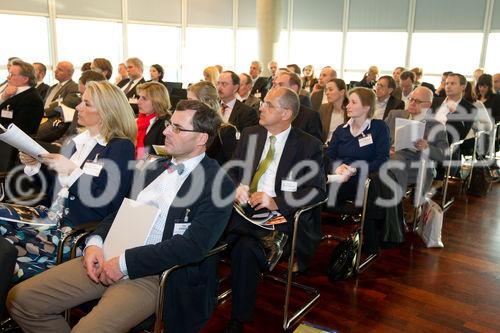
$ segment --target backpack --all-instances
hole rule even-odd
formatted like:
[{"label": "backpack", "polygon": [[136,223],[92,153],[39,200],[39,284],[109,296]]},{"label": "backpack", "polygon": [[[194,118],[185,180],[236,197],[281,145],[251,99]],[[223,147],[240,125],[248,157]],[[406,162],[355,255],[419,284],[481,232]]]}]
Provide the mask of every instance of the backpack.
[{"label": "backpack", "polygon": [[326,273],[330,281],[335,281],[347,279],[353,275],[355,271],[356,261],[358,253],[360,237],[360,230],[357,230],[346,239],[340,242],[333,250],[330,256],[329,262],[327,266],[327,271]]}]

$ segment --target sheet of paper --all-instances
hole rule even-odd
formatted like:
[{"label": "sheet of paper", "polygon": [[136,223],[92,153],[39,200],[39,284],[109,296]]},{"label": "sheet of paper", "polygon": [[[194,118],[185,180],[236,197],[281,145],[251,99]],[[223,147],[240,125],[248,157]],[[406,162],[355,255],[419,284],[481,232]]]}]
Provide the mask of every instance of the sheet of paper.
[{"label": "sheet of paper", "polygon": [[395,125],[395,150],[410,149],[415,150],[414,142],[418,140],[423,138],[425,129],[425,124],[419,121],[412,120],[401,118],[396,118]]},{"label": "sheet of paper", "polygon": [[38,155],[44,154],[48,154],[48,151],[46,150],[14,124],[10,124],[6,129],[2,126],[0,130],[5,132],[0,134],[0,139],[6,143],[31,156],[38,159]]},{"label": "sheet of paper", "polygon": [[62,115],[63,119],[65,123],[69,123],[72,122],[76,110],[67,106],[66,105],[61,103]]},{"label": "sheet of paper", "polygon": [[127,198],[125,198],[122,203],[113,223],[104,242],[103,248],[105,260],[107,260],[120,255],[128,249],[144,245],[156,219],[159,214],[159,209]]},{"label": "sheet of paper", "polygon": [[167,152],[164,145],[152,145],[152,146],[154,150],[156,155],[163,156],[167,156]]}]

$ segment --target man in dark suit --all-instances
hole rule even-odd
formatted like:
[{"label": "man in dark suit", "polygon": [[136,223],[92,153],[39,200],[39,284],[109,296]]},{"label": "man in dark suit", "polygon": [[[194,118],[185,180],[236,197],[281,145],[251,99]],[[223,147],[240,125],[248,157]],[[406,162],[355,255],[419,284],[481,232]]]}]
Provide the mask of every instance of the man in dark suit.
[{"label": "man in dark suit", "polygon": [[240,85],[240,79],[238,75],[231,71],[225,71],[220,74],[217,84],[217,90],[222,102],[221,107],[222,116],[225,121],[235,126],[240,134],[244,128],[258,124],[258,112],[254,109],[236,99],[236,94]]},{"label": "man in dark suit", "polygon": [[[0,96],[0,124],[6,128],[11,124],[14,124],[29,135],[34,135],[39,127],[43,114],[43,102],[39,94],[34,87],[36,83],[33,65],[16,59],[12,64],[9,70],[8,85],[4,91]],[[9,171],[16,159],[16,150],[2,141],[0,144],[0,171],[4,172]]]},{"label": "man in dark suit", "polygon": [[394,144],[395,138],[395,126],[397,118],[409,119],[425,123],[424,135],[422,139],[418,140],[414,143],[415,149],[401,149],[392,154],[391,159],[400,161],[404,163],[405,168],[392,170],[404,193],[408,184],[418,184],[419,169],[411,163],[419,164],[422,159],[426,159],[425,171],[421,175],[424,177],[420,194],[424,194],[429,190],[435,175],[435,170],[434,163],[438,162],[442,163],[449,146],[447,137],[444,125],[436,121],[433,116],[430,109],[433,99],[433,92],[426,87],[421,86],[414,89],[409,98],[409,105],[407,110],[403,110],[399,109],[390,111],[389,115],[385,120],[390,130],[391,138],[391,143]]},{"label": "man in dark suit", "polygon": [[263,100],[267,92],[268,80],[266,77],[261,77],[262,69],[262,64],[258,61],[252,61],[249,71],[252,81],[252,89],[250,94],[262,100]]},{"label": "man in dark suit", "polygon": [[122,80],[117,84],[122,90],[125,94],[133,110],[136,115],[138,114],[137,97],[136,86],[139,84],[145,83],[143,76],[143,70],[144,66],[142,61],[138,58],[132,57],[134,58],[128,58],[126,62],[128,77]]},{"label": "man in dark suit", "polygon": [[250,94],[252,87],[252,81],[251,76],[245,73],[241,73],[239,76],[240,80],[240,85],[238,91],[239,96],[241,97],[241,101],[245,104],[251,107],[256,110],[258,110],[260,106],[261,101],[262,100]]},{"label": "man in dark suit", "polygon": [[388,115],[391,110],[396,109],[405,109],[404,102],[395,98],[392,94],[396,86],[395,80],[390,76],[386,75],[379,78],[378,82],[375,86],[375,91],[377,99],[376,107],[374,112],[373,119],[385,119]]},{"label": "man in dark suit", "polygon": [[35,74],[37,81],[36,88],[42,98],[43,99],[44,99],[47,93],[50,86],[43,82],[44,78],[46,75],[46,66],[43,64],[38,62],[34,62],[33,65],[35,70]]},{"label": "man in dark suit", "polygon": [[[229,226],[227,240],[231,247],[232,311],[231,321],[226,332],[243,332],[243,323],[251,320],[255,303],[257,286],[262,271],[272,270],[280,257],[291,229],[294,214],[301,205],[306,205],[325,197],[325,178],[323,167],[322,142],[298,129],[291,126],[293,119],[299,112],[299,102],[297,94],[288,88],[276,87],[269,91],[260,110],[259,126],[245,129],[233,159],[237,165],[229,171],[237,187],[235,202],[250,211],[271,211],[278,215],[277,219],[284,223],[276,225],[272,231],[253,224],[234,213]],[[302,167],[295,166],[302,163]]]},{"label": "man in dark suit", "polygon": [[60,61],[57,65],[54,71],[54,75],[58,83],[50,87],[45,97],[44,102],[45,113],[46,117],[50,117],[52,113],[54,107],[58,106],[58,102],[63,100],[67,95],[78,92],[78,87],[77,83],[72,80],[74,69],[73,64],[67,61]]},{"label": "man in dark suit", "polygon": [[[63,316],[54,315],[88,300],[102,297],[98,305],[72,329],[84,332],[96,332],[105,327],[114,332],[124,332],[129,330],[154,312],[159,285],[158,274],[176,265],[198,263],[216,244],[223,232],[232,211],[231,201],[234,196],[234,185],[217,163],[206,156],[205,151],[216,135],[220,120],[215,111],[199,101],[181,101],[171,119],[172,123],[165,131],[165,148],[172,159],[162,159],[143,166],[136,179],[132,193],[133,198],[138,192],[137,201],[159,208],[159,213],[143,246],[127,249],[123,254],[105,261],[102,244],[108,233],[116,213],[109,216],[103,220],[87,242],[83,258],[74,259],[27,280],[11,289],[7,303],[9,312],[25,332],[69,332],[70,328]],[[198,332],[209,318],[216,304],[217,274],[217,258],[213,257],[198,264],[178,270],[169,278],[165,298],[165,327],[168,332]]]},{"label": "man in dark suit", "polygon": [[312,109],[315,111],[319,111],[321,104],[328,103],[325,92],[326,83],[333,79],[335,79],[337,76],[336,70],[329,66],[325,66],[321,71],[318,79],[318,83],[313,87],[313,91],[311,95],[311,99]]},{"label": "man in dark suit", "polygon": [[[298,128],[322,141],[323,134],[322,129],[322,124],[319,112],[314,111],[301,103],[298,114],[292,122],[292,126]],[[298,94],[302,83],[300,78],[296,73],[282,71],[275,80],[275,86],[288,88],[292,90]]]}]

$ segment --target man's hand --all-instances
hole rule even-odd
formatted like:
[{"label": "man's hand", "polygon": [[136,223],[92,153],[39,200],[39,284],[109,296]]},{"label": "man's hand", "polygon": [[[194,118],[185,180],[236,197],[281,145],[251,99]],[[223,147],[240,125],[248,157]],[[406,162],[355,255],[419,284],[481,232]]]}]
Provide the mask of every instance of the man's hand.
[{"label": "man's hand", "polygon": [[249,199],[249,186],[247,185],[239,185],[236,190],[235,202],[241,205],[245,205],[248,203]]},{"label": "man's hand", "polygon": [[250,197],[249,201],[248,201],[250,205],[253,209],[258,210],[265,208],[272,211],[277,210],[278,210],[278,207],[276,203],[272,197],[267,194],[263,192],[254,192]]},{"label": "man's hand", "polygon": [[8,85],[5,89],[2,95],[2,100],[5,100],[11,97],[17,93],[17,87],[12,85]]},{"label": "man's hand", "polygon": [[427,140],[422,139],[418,139],[420,140],[415,141],[414,145],[417,150],[419,151],[423,151],[428,148],[428,144]]},{"label": "man's hand", "polygon": [[73,162],[64,156],[60,154],[41,154],[42,162],[48,165],[48,167],[54,170],[61,175],[68,175],[72,173],[78,166]]},{"label": "man's hand", "polygon": [[105,285],[110,285],[123,278],[123,274],[120,269],[119,261],[119,257],[115,257],[103,263],[102,272],[99,278],[100,282]]},{"label": "man's hand", "polygon": [[95,246],[90,246],[85,249],[84,253],[83,262],[85,268],[90,279],[96,283],[99,283],[99,276],[101,275],[102,269],[104,262],[104,257],[102,248]]}]

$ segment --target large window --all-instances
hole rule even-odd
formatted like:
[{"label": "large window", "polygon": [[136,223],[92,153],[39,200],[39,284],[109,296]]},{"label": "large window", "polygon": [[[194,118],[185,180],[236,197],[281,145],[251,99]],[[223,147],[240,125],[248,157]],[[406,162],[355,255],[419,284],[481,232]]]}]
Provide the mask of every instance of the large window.
[{"label": "large window", "polygon": [[453,71],[468,76],[472,75],[472,72],[479,66],[479,62],[481,51],[483,33],[414,33],[411,52],[410,67],[423,67],[424,73],[433,74],[440,74],[446,71]]},{"label": "large window", "polygon": [[57,31],[58,59],[72,62],[75,67],[74,79],[78,79],[80,73],[79,69],[83,63],[91,61],[95,58],[100,57],[110,60],[114,68],[113,77],[117,74],[117,66],[122,61],[123,49],[121,24],[112,22],[66,19],[56,19]]},{"label": "large window", "polygon": [[394,67],[404,65],[406,52],[407,40],[407,33],[403,32],[348,32],[347,35],[345,57],[345,68],[344,79],[347,83],[351,80],[359,81],[371,65],[377,65],[381,74],[392,73]]},{"label": "large window", "polygon": [[222,65],[224,69],[232,69],[233,65],[233,33],[232,29],[209,28],[196,28],[190,27],[186,29],[186,46],[183,55],[183,74],[182,78],[183,82],[196,82],[203,79],[203,69],[208,66],[213,66],[217,64]]},{"label": "large window", "polygon": [[289,62],[298,64],[302,68],[307,65],[311,64],[314,66],[316,76],[318,76],[321,68],[328,65],[338,70],[340,68],[341,58],[342,32],[312,31],[293,31],[291,41]]},{"label": "large window", "polygon": [[486,72],[493,75],[495,73],[500,73],[500,63],[499,59],[500,55],[500,33],[490,33],[489,37],[486,56],[485,67]]},{"label": "large window", "polygon": [[18,57],[28,62],[41,62],[47,65],[50,63],[48,36],[48,20],[46,17],[36,16],[14,15],[8,15],[0,14],[0,27],[1,35],[0,60],[3,66],[6,64],[8,58],[14,56]]},{"label": "large window", "polygon": [[160,64],[165,70],[164,81],[177,81],[180,79],[178,71],[180,39],[180,28],[167,26],[151,25],[128,24],[128,55],[132,57],[137,57],[141,59],[145,65],[144,72],[145,79],[150,79],[149,69],[152,64]]}]

